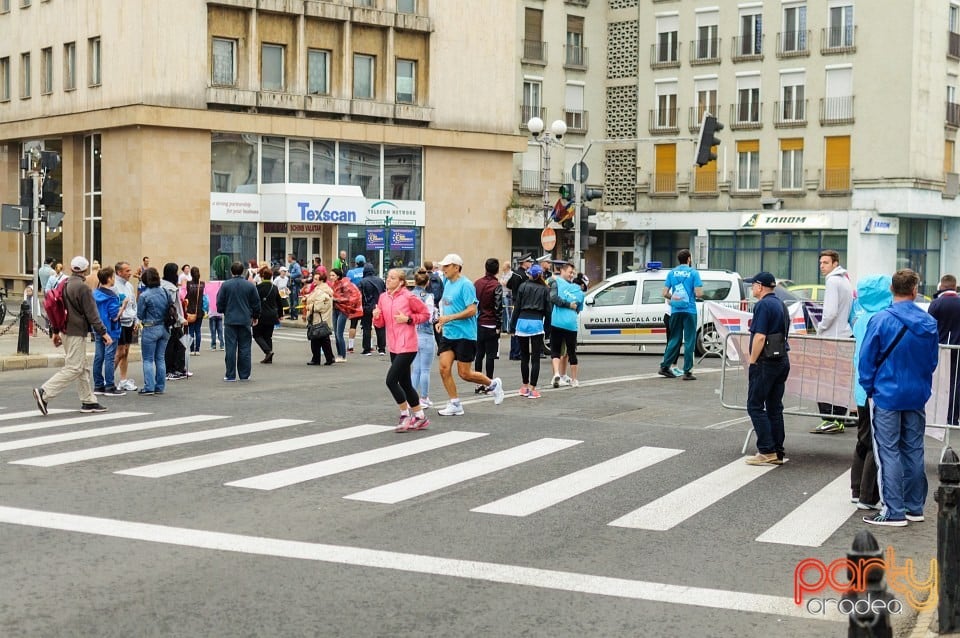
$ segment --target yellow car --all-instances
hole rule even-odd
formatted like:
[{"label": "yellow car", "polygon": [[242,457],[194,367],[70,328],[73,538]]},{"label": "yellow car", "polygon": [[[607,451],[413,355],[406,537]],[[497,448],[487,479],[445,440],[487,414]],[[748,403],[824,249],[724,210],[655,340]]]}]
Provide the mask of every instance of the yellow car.
[{"label": "yellow car", "polygon": [[817,284],[801,284],[788,286],[788,290],[792,292],[802,299],[807,300],[822,302],[824,298],[825,289],[825,285]]}]

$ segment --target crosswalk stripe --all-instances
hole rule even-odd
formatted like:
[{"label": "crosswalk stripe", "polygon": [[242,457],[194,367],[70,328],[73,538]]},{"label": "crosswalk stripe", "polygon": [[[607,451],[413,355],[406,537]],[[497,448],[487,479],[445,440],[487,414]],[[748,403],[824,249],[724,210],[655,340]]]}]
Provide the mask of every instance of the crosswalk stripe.
[{"label": "crosswalk stripe", "polygon": [[154,449],[182,444],[223,438],[231,436],[264,431],[308,423],[309,420],[275,419],[261,422],[182,434],[172,435],[91,448],[72,452],[68,452],[11,461],[14,464],[48,467],[88,460],[102,458],[134,452]]},{"label": "crosswalk stripe", "polygon": [[105,421],[115,420],[133,417],[146,416],[151,413],[139,412],[118,412],[114,413],[99,413],[95,415],[87,415],[62,419],[48,420],[44,419],[24,424],[10,426],[0,427],[0,434],[12,433],[37,430],[76,424],[86,424],[90,425]]},{"label": "crosswalk stripe", "polygon": [[271,490],[311,480],[400,458],[467,441],[489,435],[485,433],[451,431],[437,435],[318,462],[226,483],[224,485],[264,490]]},{"label": "crosswalk stripe", "polygon": [[816,493],[801,505],[756,538],[756,541],[813,547],[819,547],[857,511],[857,505],[850,503],[850,472],[846,471],[821,490]]},{"label": "crosswalk stripe", "polygon": [[471,510],[475,512],[523,517],[537,512],[642,469],[682,453],[683,450],[653,447],[641,447],[633,451],[536,486]]},{"label": "crosswalk stripe", "polygon": [[545,438],[436,470],[346,496],[346,499],[392,504],[425,494],[478,477],[482,476],[568,448],[581,443],[583,441],[546,438]]},{"label": "crosswalk stripe", "polygon": [[[33,416],[34,417],[43,418],[43,415],[40,414],[38,410],[34,409],[35,410],[23,411],[0,415],[0,421],[14,420]],[[77,412],[77,410],[71,409],[62,409],[48,408],[48,414],[59,414],[73,412]]]},{"label": "crosswalk stripe", "polygon": [[186,417],[181,417],[99,428],[56,434],[39,436],[0,443],[0,451],[6,451],[52,444],[63,442],[110,435],[178,425],[204,422],[227,418],[227,416],[201,415],[194,415]]},{"label": "crosswalk stripe", "polygon": [[777,467],[773,465],[759,466],[748,465],[740,458],[609,523],[610,526],[663,531],[668,530],[716,502]]},{"label": "crosswalk stripe", "polygon": [[224,450],[212,453],[136,467],[114,473],[152,478],[158,478],[232,463],[305,448],[338,442],[393,430],[392,427],[368,424],[262,444]]}]

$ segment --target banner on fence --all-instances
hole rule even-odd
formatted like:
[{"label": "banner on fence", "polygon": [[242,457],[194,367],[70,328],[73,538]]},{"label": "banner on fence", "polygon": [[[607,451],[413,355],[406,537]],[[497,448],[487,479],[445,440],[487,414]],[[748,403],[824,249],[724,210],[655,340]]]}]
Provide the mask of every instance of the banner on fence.
[{"label": "banner on fence", "polygon": [[[705,301],[704,308],[713,318],[713,322],[716,327],[722,343],[730,333],[748,333],[753,313],[726,306],[712,301]],[[791,334],[803,334],[807,331],[802,305],[799,303],[787,304],[791,319]],[[727,360],[738,361],[742,359],[739,350],[739,340],[735,339],[730,341],[735,345],[735,349],[727,354]],[[705,322],[710,320],[705,318]],[[746,351],[741,354],[745,355]]]}]

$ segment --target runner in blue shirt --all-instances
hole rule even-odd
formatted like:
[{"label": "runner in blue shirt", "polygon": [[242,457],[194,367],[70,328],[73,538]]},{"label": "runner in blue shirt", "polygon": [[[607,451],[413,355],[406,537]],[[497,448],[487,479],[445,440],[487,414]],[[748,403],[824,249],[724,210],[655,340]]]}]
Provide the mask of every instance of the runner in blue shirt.
[{"label": "runner in blue shirt", "polygon": [[684,345],[684,362],[682,379],[687,380],[697,379],[692,373],[693,359],[697,328],[697,313],[696,300],[702,298],[702,281],[698,271],[691,267],[692,257],[689,249],[682,249],[677,254],[678,266],[667,275],[663,292],[663,297],[668,300],[671,310],[669,328],[669,340],[658,373],[669,378],[676,378],[670,366],[678,357],[681,339]]}]

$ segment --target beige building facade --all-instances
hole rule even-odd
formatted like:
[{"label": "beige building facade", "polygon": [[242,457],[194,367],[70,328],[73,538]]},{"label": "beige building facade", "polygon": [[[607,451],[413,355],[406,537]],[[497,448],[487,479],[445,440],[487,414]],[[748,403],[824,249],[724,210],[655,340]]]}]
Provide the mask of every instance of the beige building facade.
[{"label": "beige building facade", "polygon": [[66,262],[77,253],[109,264],[121,259],[136,263],[146,254],[156,266],[169,261],[199,265],[204,278],[222,278],[230,260],[282,261],[290,251],[306,262],[318,255],[328,266],[342,249],[381,265],[414,265],[455,251],[463,255],[468,275],[480,275],[485,257],[507,255],[511,243],[504,216],[511,199],[512,156],[527,145],[515,127],[513,77],[489,72],[493,68],[512,68],[516,53],[509,27],[500,40],[487,37],[473,27],[482,19],[513,24],[516,4],[507,0],[229,0],[198,2],[194,0],[0,0],[0,70],[0,192],[4,203],[17,204],[23,158],[34,147],[58,153],[62,162],[47,176],[46,210],[66,212],[61,229],[41,228],[40,252],[34,257],[31,237],[16,232],[0,232],[0,280],[14,291],[30,278],[35,260],[49,256]]}]

